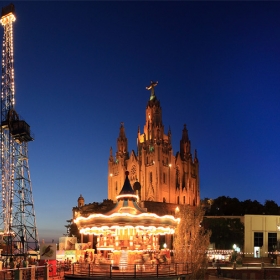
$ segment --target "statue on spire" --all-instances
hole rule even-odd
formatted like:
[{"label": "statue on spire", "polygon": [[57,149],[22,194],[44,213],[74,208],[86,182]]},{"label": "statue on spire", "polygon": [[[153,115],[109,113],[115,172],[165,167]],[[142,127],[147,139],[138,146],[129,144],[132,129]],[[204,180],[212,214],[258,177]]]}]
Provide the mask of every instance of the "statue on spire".
[{"label": "statue on spire", "polygon": [[150,100],[154,99],[155,98],[155,94],[154,87],[157,86],[158,82],[159,81],[154,82],[152,80],[150,85],[146,87],[146,90],[150,90],[151,92]]}]

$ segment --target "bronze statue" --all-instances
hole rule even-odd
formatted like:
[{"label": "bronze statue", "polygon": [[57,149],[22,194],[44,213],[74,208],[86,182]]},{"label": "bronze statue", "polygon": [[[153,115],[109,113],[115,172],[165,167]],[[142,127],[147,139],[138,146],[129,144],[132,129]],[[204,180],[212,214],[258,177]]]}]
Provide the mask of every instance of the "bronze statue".
[{"label": "bronze statue", "polygon": [[146,87],[146,90],[151,90],[151,95],[150,100],[151,100],[155,97],[155,93],[154,88],[156,85],[157,87],[158,81],[154,82],[152,80],[150,85]]}]

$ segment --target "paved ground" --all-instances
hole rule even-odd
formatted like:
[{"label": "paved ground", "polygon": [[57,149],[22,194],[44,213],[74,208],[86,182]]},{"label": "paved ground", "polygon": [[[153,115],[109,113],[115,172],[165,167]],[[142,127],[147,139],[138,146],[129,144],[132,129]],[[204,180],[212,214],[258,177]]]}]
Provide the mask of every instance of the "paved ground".
[{"label": "paved ground", "polygon": [[211,280],[222,279],[227,279],[229,278],[225,278],[221,276],[218,278],[217,276],[209,275],[209,278],[207,279]]}]

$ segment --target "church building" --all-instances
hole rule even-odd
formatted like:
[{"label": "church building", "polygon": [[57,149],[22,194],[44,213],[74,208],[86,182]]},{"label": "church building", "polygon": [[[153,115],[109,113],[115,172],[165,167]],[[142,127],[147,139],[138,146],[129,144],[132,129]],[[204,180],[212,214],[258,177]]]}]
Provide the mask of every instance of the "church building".
[{"label": "church building", "polygon": [[117,141],[117,150],[114,156],[112,147],[111,146],[108,167],[108,199],[115,201],[125,181],[125,172],[129,170],[129,180],[140,201],[144,207],[150,208],[151,202],[161,205],[164,203],[169,204],[186,204],[196,206],[200,204],[199,178],[199,164],[196,149],[193,156],[191,152],[191,144],[186,126],[183,126],[182,135],[180,142],[180,150],[174,155],[173,151],[171,131],[169,127],[167,134],[165,134],[162,118],[162,109],[160,105],[160,101],[155,94],[155,88],[158,82],[152,82],[146,89],[150,91],[150,97],[147,103],[146,110],[146,117],[143,134],[138,127],[137,146],[137,151],[132,150],[130,154],[128,151],[128,140],[125,133],[124,123],[121,123],[119,134]]}]

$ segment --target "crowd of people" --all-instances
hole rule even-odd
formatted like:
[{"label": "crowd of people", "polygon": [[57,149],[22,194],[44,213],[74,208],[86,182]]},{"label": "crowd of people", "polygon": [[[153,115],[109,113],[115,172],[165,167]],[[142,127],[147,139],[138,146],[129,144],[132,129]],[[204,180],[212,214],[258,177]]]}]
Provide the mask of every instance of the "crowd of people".
[{"label": "crowd of people", "polygon": [[24,268],[29,266],[30,265],[38,265],[38,263],[37,259],[29,257],[30,258],[19,256],[12,256],[14,257],[6,258],[2,258],[1,260],[2,264],[2,268],[7,269]]}]

